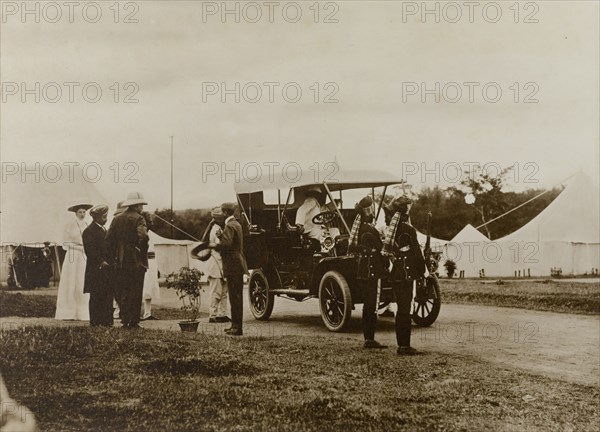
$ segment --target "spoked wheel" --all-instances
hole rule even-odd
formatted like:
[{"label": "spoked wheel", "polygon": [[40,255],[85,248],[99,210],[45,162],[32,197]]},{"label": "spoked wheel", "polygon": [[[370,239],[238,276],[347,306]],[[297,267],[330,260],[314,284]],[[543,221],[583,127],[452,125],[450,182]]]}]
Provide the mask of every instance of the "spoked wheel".
[{"label": "spoked wheel", "polygon": [[323,275],[319,288],[319,299],[321,316],[325,325],[330,331],[337,332],[342,331],[350,319],[352,307],[352,302],[350,290],[346,280],[338,271],[329,271]]},{"label": "spoked wheel", "polygon": [[274,295],[269,292],[269,284],[267,279],[261,269],[253,271],[249,281],[249,287],[248,291],[250,307],[252,314],[258,320],[267,320],[271,315],[274,305]]},{"label": "spoked wheel", "polygon": [[425,286],[421,287],[417,287],[417,293],[414,302],[414,307],[412,317],[413,322],[418,326],[423,327],[431,326],[436,320],[439,314],[441,307],[441,297],[439,285],[437,278],[431,274],[425,281]]}]

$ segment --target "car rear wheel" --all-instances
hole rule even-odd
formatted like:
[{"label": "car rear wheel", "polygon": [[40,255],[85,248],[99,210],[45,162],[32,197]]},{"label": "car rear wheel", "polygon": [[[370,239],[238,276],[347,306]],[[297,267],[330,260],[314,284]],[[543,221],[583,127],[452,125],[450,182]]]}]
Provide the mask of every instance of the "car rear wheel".
[{"label": "car rear wheel", "polygon": [[268,320],[274,308],[274,295],[269,292],[269,284],[267,279],[262,270],[254,270],[250,278],[248,291],[250,307],[253,316],[258,320]]},{"label": "car rear wheel", "polygon": [[413,322],[420,327],[427,327],[432,325],[436,320],[440,312],[441,306],[441,297],[439,285],[437,278],[434,276],[430,276],[426,280],[421,294],[417,289],[417,294],[414,300],[414,307],[412,317]]},{"label": "car rear wheel", "polygon": [[329,271],[322,276],[319,288],[319,299],[321,316],[325,325],[330,331],[337,332],[342,331],[350,319],[352,308],[352,302],[351,293],[347,282],[343,275],[336,271]]}]

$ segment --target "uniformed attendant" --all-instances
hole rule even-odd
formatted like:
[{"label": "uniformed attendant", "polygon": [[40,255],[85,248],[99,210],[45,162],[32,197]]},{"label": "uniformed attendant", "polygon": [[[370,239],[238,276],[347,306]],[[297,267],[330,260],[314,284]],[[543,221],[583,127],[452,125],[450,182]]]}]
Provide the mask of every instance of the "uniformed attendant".
[{"label": "uniformed attendant", "polygon": [[391,272],[390,279],[397,304],[396,323],[396,336],[398,345],[397,354],[402,355],[413,355],[420,353],[410,346],[411,330],[411,306],[413,295],[413,287],[415,280],[423,278],[426,270],[425,261],[417,239],[416,230],[409,223],[409,212],[413,201],[404,195],[393,200],[385,209],[388,215],[392,215],[382,251],[384,255],[390,256],[393,260],[393,266]]},{"label": "uniformed attendant", "polygon": [[377,301],[381,278],[386,274],[387,260],[381,255],[382,243],[379,232],[372,224],[374,219],[373,202],[371,196],[365,196],[356,205],[357,215],[353,224],[350,237],[349,252],[358,255],[357,280],[362,284],[363,300],[363,311],[362,315],[364,339],[364,348],[371,349],[375,348],[379,349],[388,347],[381,344],[375,340],[375,331],[377,319]]}]

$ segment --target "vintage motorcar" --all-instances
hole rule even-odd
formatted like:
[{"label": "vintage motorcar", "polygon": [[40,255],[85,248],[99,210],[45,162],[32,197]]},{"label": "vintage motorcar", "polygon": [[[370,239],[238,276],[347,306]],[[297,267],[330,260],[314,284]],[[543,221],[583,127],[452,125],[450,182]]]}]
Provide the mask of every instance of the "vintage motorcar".
[{"label": "vintage motorcar", "polygon": [[[376,204],[376,215],[380,214],[388,186],[403,184],[401,179],[383,172],[351,171],[334,172],[308,172],[298,180],[274,176],[267,181],[257,182],[243,181],[236,183],[235,190],[243,219],[247,222],[244,244],[244,252],[251,272],[248,292],[251,311],[257,320],[267,320],[272,314],[276,297],[300,301],[318,297],[322,320],[330,331],[338,332],[344,329],[356,304],[363,303],[363,283],[357,279],[357,256],[348,253],[349,234],[355,215],[354,200],[345,207],[344,195],[363,191],[372,195]],[[440,311],[441,301],[439,285],[433,270],[428,277],[415,285],[412,318],[417,326],[430,326],[436,319]],[[321,211],[312,221],[321,227],[320,245],[305,238],[294,226],[296,212],[304,201],[306,191],[316,184],[326,193],[326,202]],[[394,300],[390,282],[384,278],[380,285],[379,305],[383,305]],[[274,203],[265,202],[266,194],[277,195]]]}]

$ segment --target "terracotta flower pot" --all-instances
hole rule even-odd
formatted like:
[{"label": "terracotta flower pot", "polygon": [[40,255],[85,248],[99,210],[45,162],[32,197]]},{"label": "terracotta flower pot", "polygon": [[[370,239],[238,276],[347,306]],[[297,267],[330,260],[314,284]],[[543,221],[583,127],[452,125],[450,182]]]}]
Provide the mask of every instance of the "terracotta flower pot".
[{"label": "terracotta flower pot", "polygon": [[181,331],[190,332],[197,332],[199,324],[199,321],[182,321],[178,323],[180,327]]}]

